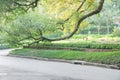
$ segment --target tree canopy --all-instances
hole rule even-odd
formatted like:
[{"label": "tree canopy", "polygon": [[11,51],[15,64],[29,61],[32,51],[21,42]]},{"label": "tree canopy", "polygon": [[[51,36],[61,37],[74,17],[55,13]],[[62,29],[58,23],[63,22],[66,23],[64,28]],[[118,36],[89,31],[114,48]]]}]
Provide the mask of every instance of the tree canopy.
[{"label": "tree canopy", "polygon": [[[15,41],[18,43],[20,43],[26,40],[30,40],[30,44],[35,42],[44,41],[54,41],[67,39],[71,37],[78,31],[80,27],[82,27],[85,22],[85,19],[89,17],[99,13],[102,9],[103,8],[104,0],[0,0],[1,7],[0,8],[0,19],[1,24],[4,24],[2,28],[2,31],[6,32],[6,35],[13,39],[9,39],[7,40]],[[54,34],[59,34],[57,35],[51,38],[51,35],[56,35]]]}]

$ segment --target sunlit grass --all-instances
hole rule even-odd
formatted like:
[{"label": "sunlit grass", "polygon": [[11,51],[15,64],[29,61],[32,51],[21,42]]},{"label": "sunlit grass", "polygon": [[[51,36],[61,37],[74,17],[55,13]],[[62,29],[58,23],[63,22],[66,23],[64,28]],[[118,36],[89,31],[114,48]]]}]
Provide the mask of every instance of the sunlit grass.
[{"label": "sunlit grass", "polygon": [[90,52],[76,51],[60,50],[46,50],[30,49],[17,49],[10,52],[12,55],[28,56],[31,57],[35,57],[50,58],[60,59],[73,60],[82,60],[92,62],[107,64],[115,64],[113,65],[118,64],[120,64],[120,51],[108,52]]},{"label": "sunlit grass", "polygon": [[94,34],[88,35],[84,35],[80,34],[82,35],[78,34],[80,35],[75,35],[71,38],[67,40],[58,41],[52,42],[55,43],[80,43],[78,42],[87,43],[92,43],[90,42],[98,43],[102,43],[115,44],[120,44],[120,37],[113,37],[109,34],[110,35],[100,35]]}]

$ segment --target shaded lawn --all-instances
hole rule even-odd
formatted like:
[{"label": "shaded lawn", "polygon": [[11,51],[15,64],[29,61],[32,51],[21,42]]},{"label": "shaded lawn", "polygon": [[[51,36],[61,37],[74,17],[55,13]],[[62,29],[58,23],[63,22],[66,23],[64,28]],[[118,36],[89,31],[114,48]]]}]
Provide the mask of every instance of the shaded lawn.
[{"label": "shaded lawn", "polygon": [[31,57],[35,57],[50,58],[60,59],[73,60],[80,60],[92,62],[106,64],[114,64],[112,65],[120,64],[120,51],[108,52],[88,52],[78,51],[62,50],[46,50],[30,49],[17,49],[10,52],[12,55],[28,56]]}]

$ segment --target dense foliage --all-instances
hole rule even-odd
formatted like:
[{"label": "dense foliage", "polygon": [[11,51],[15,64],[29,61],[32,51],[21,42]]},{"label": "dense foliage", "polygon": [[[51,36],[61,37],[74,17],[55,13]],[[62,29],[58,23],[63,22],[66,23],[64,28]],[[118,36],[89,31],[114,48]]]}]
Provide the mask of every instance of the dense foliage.
[{"label": "dense foliage", "polygon": [[115,27],[113,33],[112,32],[113,36],[115,36],[120,37],[120,28],[119,27]]},{"label": "dense foliage", "polygon": [[120,27],[120,16],[119,18],[120,14],[120,1],[118,0],[112,0],[112,2],[111,2],[108,0],[106,0],[102,11],[101,12],[98,16],[94,16],[88,19],[89,23],[88,27],[84,28],[83,29],[79,31],[79,33],[84,34],[88,34],[88,32],[91,32],[91,34],[112,34],[112,32],[113,32],[115,27]]},{"label": "dense foliage", "polygon": [[81,48],[89,48],[93,49],[91,48],[96,49],[120,49],[120,44],[109,44],[101,43],[103,44],[99,43],[87,43],[83,42],[85,43],[46,43],[32,44],[31,46],[27,46],[27,48],[34,48],[43,49],[41,48],[46,49],[64,49],[77,50],[81,50]]},{"label": "dense foliage", "polygon": [[3,34],[7,36],[3,37],[6,39],[6,42],[11,42],[15,44],[19,44],[23,43],[23,42],[28,44],[37,43],[41,41],[55,41],[60,40],[67,39],[73,36],[79,29],[80,28],[82,28],[86,22],[85,19],[89,17],[99,13],[102,9],[104,2],[104,0],[64,0],[60,1],[62,0],[1,0],[0,2],[1,6],[0,11],[0,16],[1,20],[0,22],[2,27],[0,27],[0,29],[3,33]]},{"label": "dense foliage", "polygon": [[[90,24],[91,25],[87,25],[89,26],[79,31],[80,34],[89,34],[87,33],[94,34],[101,34],[105,35],[108,34],[107,30],[108,30],[107,26],[102,26]],[[114,28],[114,26],[108,26],[109,28],[109,34],[111,34],[113,32]]]}]

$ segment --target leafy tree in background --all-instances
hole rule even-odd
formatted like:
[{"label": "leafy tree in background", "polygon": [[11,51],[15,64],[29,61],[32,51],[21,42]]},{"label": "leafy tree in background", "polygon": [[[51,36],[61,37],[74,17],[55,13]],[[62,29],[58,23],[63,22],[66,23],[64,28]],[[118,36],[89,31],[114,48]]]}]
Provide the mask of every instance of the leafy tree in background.
[{"label": "leafy tree in background", "polygon": [[96,34],[111,34],[113,31],[114,27],[118,25],[119,23],[120,25],[120,1],[118,0],[112,0],[112,3],[110,0],[106,0],[104,6],[104,7],[100,14],[96,16],[91,17],[87,19],[90,23],[91,24],[87,26],[89,27],[84,28],[80,33],[82,33],[87,34],[90,29],[91,33]]},{"label": "leafy tree in background", "polygon": [[[104,0],[66,0],[1,0],[0,3],[1,4],[0,11],[0,16],[1,18],[5,18],[5,22],[4,22],[6,25],[6,22],[9,23],[9,26],[4,29],[5,32],[10,35],[12,39],[8,39],[11,40],[15,40],[18,42],[27,39],[33,39],[31,43],[42,41],[54,41],[67,39],[73,36],[78,30],[80,26],[85,20],[87,18],[94,15],[99,13],[102,9],[103,8]],[[35,11],[40,12],[43,14],[50,15],[45,17],[47,18],[40,17],[45,21],[39,20],[40,18],[35,18],[36,16],[31,17],[31,16],[26,15],[25,12],[30,12],[28,13],[35,12]],[[47,33],[51,33],[52,31],[52,34],[61,31],[68,34],[64,34],[64,36],[56,37],[52,38],[46,35]],[[22,18],[20,18],[17,16],[19,16],[25,14]],[[56,21],[52,20],[55,19],[56,19]],[[16,17],[12,17],[10,16],[14,16]],[[21,31],[25,31],[25,35],[24,32]],[[11,17],[12,18],[8,19],[10,17]],[[13,25],[10,25],[11,23]],[[46,23],[48,25],[45,25]],[[36,14],[31,14],[34,15]],[[10,22],[8,21],[9,20],[10,20]],[[69,32],[66,31],[68,30]],[[18,17],[18,19],[16,18]],[[44,25],[42,25],[43,23]],[[8,31],[9,30],[11,31]],[[29,37],[31,38],[28,38]]]},{"label": "leafy tree in background", "polygon": [[120,37],[120,28],[116,27],[115,27],[113,32],[112,35],[112,36],[119,37]]}]

